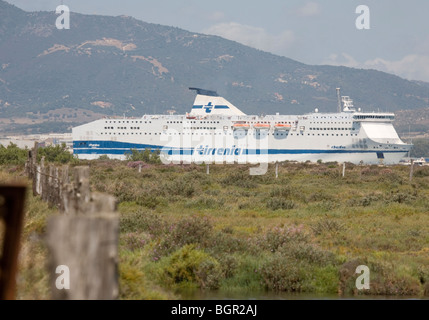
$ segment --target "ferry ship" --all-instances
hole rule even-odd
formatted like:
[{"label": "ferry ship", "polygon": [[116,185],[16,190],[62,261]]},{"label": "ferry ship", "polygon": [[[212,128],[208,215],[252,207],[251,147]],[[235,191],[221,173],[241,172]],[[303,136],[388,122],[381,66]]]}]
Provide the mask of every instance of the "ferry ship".
[{"label": "ferry ship", "polygon": [[285,161],[342,162],[373,164],[398,164],[408,153],[413,145],[402,142],[393,125],[394,113],[363,112],[353,106],[353,102],[348,96],[338,97],[339,109],[336,113],[321,113],[317,109],[313,112],[301,115],[247,115],[214,91],[197,88],[188,88],[196,92],[196,97],[190,112],[183,115],[145,115],[140,118],[105,118],[72,128],[73,152],[79,159],[98,159],[102,154],[112,158],[125,160],[132,149],[142,151],[146,149],[159,150],[163,163],[269,163]]}]

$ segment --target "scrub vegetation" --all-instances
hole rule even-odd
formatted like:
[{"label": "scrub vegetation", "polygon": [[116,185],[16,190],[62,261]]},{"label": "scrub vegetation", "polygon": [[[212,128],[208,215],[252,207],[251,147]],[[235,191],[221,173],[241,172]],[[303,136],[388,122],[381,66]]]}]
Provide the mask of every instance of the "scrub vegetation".
[{"label": "scrub vegetation", "polygon": [[[409,166],[360,166],[347,164],[344,178],[341,166],[335,163],[280,163],[277,179],[272,164],[265,175],[249,176],[249,165],[210,165],[210,175],[206,174],[206,165],[168,165],[144,163],[137,168],[132,161],[101,160],[79,161],[79,165],[90,165],[91,190],[113,194],[117,198],[120,215],[119,271],[120,272],[120,299],[178,299],[190,297],[196,292],[216,292],[219,296],[233,294],[237,296],[269,292],[273,294],[296,293],[348,296],[367,295],[429,297],[429,167],[415,167],[412,181]],[[44,297],[48,290],[43,288],[42,283],[47,279],[41,264],[46,253],[39,239],[43,236],[45,219],[54,212],[37,198],[29,197],[23,247],[33,246],[31,250],[24,251],[20,287],[21,297]],[[357,290],[355,283],[358,276],[355,272],[358,265],[367,265],[370,271],[370,290]],[[3,167],[3,175],[17,176],[22,169]]]}]

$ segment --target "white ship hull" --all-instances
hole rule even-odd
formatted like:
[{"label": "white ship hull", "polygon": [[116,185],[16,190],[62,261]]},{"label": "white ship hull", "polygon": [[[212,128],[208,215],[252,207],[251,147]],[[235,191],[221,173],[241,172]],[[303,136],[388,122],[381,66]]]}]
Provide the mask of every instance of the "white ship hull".
[{"label": "white ship hull", "polygon": [[352,110],[336,113],[312,113],[304,115],[285,115],[253,116],[244,114],[224,99],[210,92],[203,91],[197,95],[192,112],[188,115],[147,115],[140,118],[102,119],[73,128],[73,152],[81,159],[96,159],[103,155],[118,159],[125,159],[132,149],[143,150],[147,148],[161,150],[161,159],[165,163],[268,163],[285,161],[314,162],[320,160],[326,163],[330,161],[375,164],[398,164],[407,154],[412,146],[401,141],[393,126],[394,115],[389,113],[363,113]]}]

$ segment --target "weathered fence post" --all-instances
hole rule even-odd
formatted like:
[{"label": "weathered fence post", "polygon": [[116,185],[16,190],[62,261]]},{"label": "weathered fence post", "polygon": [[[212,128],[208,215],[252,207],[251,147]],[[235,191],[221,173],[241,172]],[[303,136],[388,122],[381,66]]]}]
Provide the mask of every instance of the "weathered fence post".
[{"label": "weathered fence post", "polygon": [[34,142],[34,147],[31,152],[31,161],[30,165],[31,169],[30,170],[31,174],[30,178],[34,179],[33,180],[33,186],[32,184],[33,190],[33,196],[35,196],[38,194],[37,191],[37,183],[38,173],[37,166],[38,146],[38,142]]},{"label": "weathered fence post", "polygon": [[[119,288],[117,270],[119,220],[117,214],[110,212],[101,212],[93,215],[65,216],[66,215],[50,218],[47,229],[47,243],[50,250],[49,272],[51,276],[52,299],[80,300],[110,300],[118,298]],[[56,281],[59,276],[56,272],[58,266],[66,266],[69,271],[69,277],[70,289],[59,288]]]},{"label": "weathered fence post", "polygon": [[4,238],[2,252],[0,262],[0,300],[10,300],[15,299],[16,285],[16,277],[18,266],[18,256],[20,248],[20,240],[22,228],[22,224],[24,213],[24,205],[26,188],[25,184],[21,185],[16,185],[0,186],[0,217],[5,221],[5,228],[3,236]]},{"label": "weathered fence post", "polygon": [[[118,298],[119,290],[117,267],[118,261],[119,225],[119,216],[116,210],[116,200],[113,196],[90,192],[89,173],[89,167],[74,167],[72,183],[63,184],[61,206],[65,215],[52,217],[49,221],[47,231],[47,242],[51,253],[49,267],[52,289],[53,299],[81,300],[82,299],[93,300],[105,299],[109,300]],[[57,288],[55,277],[61,276],[55,273],[58,266],[66,266],[69,270],[70,289]],[[68,178],[68,168],[63,171],[62,176]]]},{"label": "weathered fence post", "polygon": [[[75,167],[73,171],[73,180],[69,180],[69,166],[64,166],[60,169],[52,165],[45,165],[45,160],[43,156],[38,167],[37,163],[37,143],[34,149],[29,153],[27,173],[33,180],[33,195],[40,195],[42,199],[53,205],[57,205],[62,215],[49,217],[46,240],[50,253],[48,266],[51,278],[52,299],[86,299],[90,300],[101,299],[117,299],[119,294],[118,267],[119,219],[116,206],[116,200],[113,196],[90,192],[89,167],[85,166]],[[70,289],[58,285],[58,277],[69,276]],[[57,274],[58,267],[65,267],[69,270],[68,274]]]}]

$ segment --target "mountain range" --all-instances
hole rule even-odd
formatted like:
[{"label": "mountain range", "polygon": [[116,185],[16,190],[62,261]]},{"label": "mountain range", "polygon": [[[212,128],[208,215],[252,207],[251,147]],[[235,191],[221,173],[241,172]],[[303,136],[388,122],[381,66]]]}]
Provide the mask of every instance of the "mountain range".
[{"label": "mountain range", "polygon": [[[55,23],[58,15],[53,12],[26,12],[4,1],[0,0],[0,133],[28,133],[69,132],[73,126],[105,116],[140,116],[148,114],[173,112],[183,114],[190,111],[195,92],[189,91],[188,87],[198,87],[216,91],[247,114],[303,114],[318,108],[321,112],[337,110],[336,88],[341,87],[341,94],[349,96],[354,100],[355,106],[367,111],[411,112],[415,114],[429,106],[429,83],[405,80],[397,76],[374,70],[355,69],[337,66],[313,66],[252,48],[220,37],[190,32],[178,28],[148,23],[126,16],[105,16],[71,13],[69,30],[57,30]],[[425,121],[421,132],[429,131],[428,125]],[[409,125],[402,123],[403,127],[409,131]]]}]

